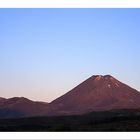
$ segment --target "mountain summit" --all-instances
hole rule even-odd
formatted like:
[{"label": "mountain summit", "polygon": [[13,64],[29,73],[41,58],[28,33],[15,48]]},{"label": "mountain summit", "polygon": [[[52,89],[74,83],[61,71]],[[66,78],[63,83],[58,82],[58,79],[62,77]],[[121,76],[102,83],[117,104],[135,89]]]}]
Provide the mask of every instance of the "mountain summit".
[{"label": "mountain summit", "polygon": [[140,107],[140,92],[126,85],[110,75],[103,75],[105,76],[99,75],[93,75],[85,81],[64,95],[58,98],[52,102],[50,104],[53,109],[54,114],[68,114],[66,115],[73,114],[79,114],[86,113],[92,111],[101,111],[115,109],[119,109],[136,108]]}]

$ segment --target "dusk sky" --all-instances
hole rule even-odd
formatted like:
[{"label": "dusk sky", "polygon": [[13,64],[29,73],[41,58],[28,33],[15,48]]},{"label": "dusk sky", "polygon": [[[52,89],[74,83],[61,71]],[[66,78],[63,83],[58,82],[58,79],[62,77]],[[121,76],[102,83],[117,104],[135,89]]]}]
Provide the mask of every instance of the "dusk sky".
[{"label": "dusk sky", "polygon": [[88,78],[93,75],[103,75],[110,74],[122,82],[140,91],[140,9],[0,9],[0,97],[4,97],[8,98],[18,96],[23,96],[33,100],[45,101],[49,102],[58,97],[64,94]]}]

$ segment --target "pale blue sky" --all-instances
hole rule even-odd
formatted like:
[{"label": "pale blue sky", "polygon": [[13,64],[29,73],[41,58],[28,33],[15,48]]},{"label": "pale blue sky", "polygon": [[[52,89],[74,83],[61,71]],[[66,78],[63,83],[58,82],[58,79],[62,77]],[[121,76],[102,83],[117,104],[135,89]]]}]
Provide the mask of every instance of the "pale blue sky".
[{"label": "pale blue sky", "polygon": [[4,97],[23,96],[35,100],[50,101],[65,93],[69,90],[89,77],[98,74],[110,74],[125,83],[135,88],[140,91],[140,16],[140,9],[0,9],[0,96]]}]

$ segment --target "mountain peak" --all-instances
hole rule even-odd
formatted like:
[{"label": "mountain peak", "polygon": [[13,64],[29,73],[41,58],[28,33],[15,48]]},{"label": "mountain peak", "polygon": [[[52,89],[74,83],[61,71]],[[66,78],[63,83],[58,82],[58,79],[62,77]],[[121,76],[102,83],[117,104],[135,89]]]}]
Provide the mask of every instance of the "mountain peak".
[{"label": "mountain peak", "polygon": [[91,77],[99,77],[102,78],[100,77],[105,78],[113,78],[113,76],[109,75],[94,75]]},{"label": "mountain peak", "polygon": [[98,81],[101,80],[115,80],[116,82],[116,80],[113,76],[109,75],[94,75],[91,77]]},{"label": "mountain peak", "polygon": [[113,76],[109,75],[105,75],[102,77],[107,78],[113,78]]},{"label": "mountain peak", "polygon": [[93,75],[92,77],[96,80],[100,80],[104,77],[101,75]]},{"label": "mountain peak", "polygon": [[6,98],[0,97],[0,100],[2,100]]},{"label": "mountain peak", "polygon": [[7,100],[6,99],[2,97],[0,97],[0,102],[3,101]]},{"label": "mountain peak", "polygon": [[101,89],[101,88],[108,89],[119,88],[119,85],[121,85],[121,82],[117,80],[117,79],[110,75],[93,75],[93,76],[89,78],[88,83],[89,85],[90,83],[92,87],[96,87],[97,90],[97,87]]},{"label": "mountain peak", "polygon": [[116,83],[117,82],[118,84],[119,81],[117,79],[110,75],[104,75],[104,80],[107,81],[111,81],[112,83]]}]

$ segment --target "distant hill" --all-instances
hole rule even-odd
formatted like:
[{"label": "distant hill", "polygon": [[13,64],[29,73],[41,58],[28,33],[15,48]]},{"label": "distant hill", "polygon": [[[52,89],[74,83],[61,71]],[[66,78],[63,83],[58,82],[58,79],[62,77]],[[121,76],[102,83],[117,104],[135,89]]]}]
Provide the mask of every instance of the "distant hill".
[{"label": "distant hill", "polygon": [[35,116],[39,116],[45,111],[43,110],[47,110],[47,105],[48,105],[47,103],[39,102],[32,101],[26,98],[22,97],[14,97],[12,98],[7,99],[1,98],[0,99],[0,118],[13,118],[24,117]]}]

